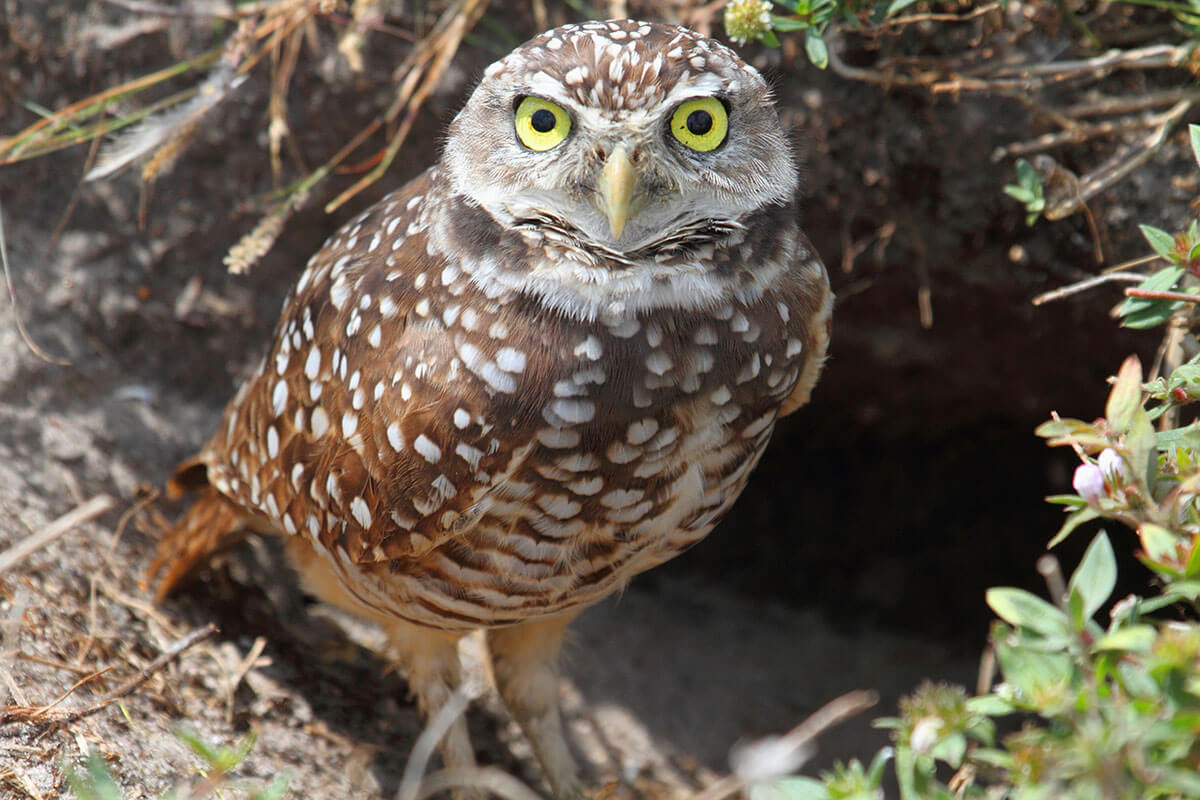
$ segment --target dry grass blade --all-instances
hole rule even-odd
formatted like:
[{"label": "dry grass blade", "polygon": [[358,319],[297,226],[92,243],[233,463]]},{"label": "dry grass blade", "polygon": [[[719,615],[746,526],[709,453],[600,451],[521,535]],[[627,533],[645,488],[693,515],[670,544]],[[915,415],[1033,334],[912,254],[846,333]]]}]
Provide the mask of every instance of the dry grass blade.
[{"label": "dry grass blade", "polygon": [[92,95],[51,114],[10,137],[0,140],[0,166],[47,154],[119,129],[138,121],[148,114],[186,100],[194,94],[194,90],[178,93],[145,110],[87,128],[79,129],[80,123],[107,110],[113,103],[195,69],[206,68],[219,58],[222,50],[214,49],[194,58],[180,62],[164,69]]},{"label": "dry grass blade", "polygon": [[113,498],[107,495],[99,495],[56,519],[41,530],[24,539],[0,554],[0,576],[27,557],[77,526],[110,510],[115,504]]},{"label": "dry grass blade", "polygon": [[34,341],[26,328],[22,319],[7,254],[7,247],[3,221],[3,208],[0,206],[0,265],[2,269],[13,310],[14,320],[19,333],[27,347],[38,357],[44,361],[61,366],[70,365],[69,361],[51,355],[44,350]]},{"label": "dry grass blade", "polygon": [[396,99],[383,118],[390,124],[403,112],[404,116],[378,164],[367,174],[326,206],[327,213],[335,210],[377,180],[386,171],[408,135],[420,109],[442,76],[459,47],[465,34],[472,28],[486,9],[488,0],[459,0],[442,15],[430,35],[420,42],[405,64],[407,71]]},{"label": "dry grass blade", "polygon": [[219,631],[215,624],[210,623],[193,631],[174,643],[141,670],[132,678],[87,708],[70,712],[55,711],[53,707],[81,685],[108,671],[110,666],[77,682],[70,690],[52,704],[40,707],[8,706],[0,709],[0,726],[11,724],[70,724],[98,712],[114,702],[131,694],[151,677],[163,669],[188,649],[214,636]]},{"label": "dry grass blade", "polygon": [[104,148],[96,165],[85,175],[85,180],[98,180],[112,175],[145,155],[153,154],[143,170],[142,180],[149,182],[171,165],[197,132],[204,117],[226,99],[246,79],[237,69],[240,54],[248,35],[248,29],[242,26],[229,40],[223,50],[222,58],[213,68],[190,100],[160,114],[147,117],[112,143]]}]

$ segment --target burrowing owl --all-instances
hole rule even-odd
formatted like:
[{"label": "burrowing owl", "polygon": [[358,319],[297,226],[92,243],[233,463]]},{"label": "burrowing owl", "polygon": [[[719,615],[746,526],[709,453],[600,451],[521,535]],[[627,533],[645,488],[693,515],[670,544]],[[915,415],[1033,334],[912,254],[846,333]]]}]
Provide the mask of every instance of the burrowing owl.
[{"label": "burrowing owl", "polygon": [[[426,714],[437,709],[459,679],[455,642],[467,632],[485,627],[499,692],[530,740],[556,796],[578,792],[577,771],[563,737],[557,698],[557,656],[565,626],[582,610],[705,537],[738,496],[780,417],[805,403],[820,371],[829,337],[832,298],[825,269],[797,225],[797,170],[764,79],[728,49],[689,30],[632,20],[568,25],[540,35],[490,67],[453,123],[439,163],[346,225],[312,257],[286,302],[269,355],[233,399],[209,444],[175,476],[174,487],[206,486],[162,547],[154,568],[167,567],[163,593],[199,561],[242,530],[282,533],[306,586],[322,598],[384,624]],[[443,759],[454,767],[474,763],[465,725],[460,719],[443,743]]]}]

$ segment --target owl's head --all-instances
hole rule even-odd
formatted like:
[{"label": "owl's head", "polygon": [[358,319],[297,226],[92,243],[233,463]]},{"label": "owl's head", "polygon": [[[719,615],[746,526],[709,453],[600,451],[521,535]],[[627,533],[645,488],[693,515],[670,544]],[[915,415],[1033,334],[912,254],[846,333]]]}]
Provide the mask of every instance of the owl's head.
[{"label": "owl's head", "polygon": [[789,144],[763,78],[724,45],[684,28],[626,20],[567,25],[539,35],[487,69],[482,80],[452,125],[443,161],[455,190],[481,206],[505,228],[549,226],[578,240],[582,246],[618,253],[654,253],[655,243],[676,240],[688,230],[738,229],[741,219],[758,208],[791,200],[798,182]]}]

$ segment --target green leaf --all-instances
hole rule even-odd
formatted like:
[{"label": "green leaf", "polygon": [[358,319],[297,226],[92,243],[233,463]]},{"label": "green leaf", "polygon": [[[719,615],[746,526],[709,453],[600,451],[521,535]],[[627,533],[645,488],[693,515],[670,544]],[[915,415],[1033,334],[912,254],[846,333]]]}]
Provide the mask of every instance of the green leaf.
[{"label": "green leaf", "polygon": [[1004,193],[1021,203],[1028,204],[1036,199],[1036,193],[1031,189],[1024,186],[1010,184],[1003,187]]},{"label": "green leaf", "polygon": [[811,63],[820,69],[824,69],[828,66],[829,60],[829,56],[827,46],[820,34],[810,27],[806,32],[805,41],[805,45],[806,53]]},{"label": "green leaf", "polygon": [[[1141,600],[1137,603],[1136,610],[1138,615],[1146,615],[1179,602],[1189,599],[1186,594],[1178,594],[1174,591],[1178,586],[1191,583],[1187,581],[1182,581],[1171,584],[1171,589],[1164,594]],[[1197,594],[1200,595],[1200,584],[1196,584]]]},{"label": "green leaf", "polygon": [[1116,585],[1117,569],[1114,553],[1109,538],[1102,530],[1092,541],[1085,553],[1081,562],[1069,580],[1068,591],[1070,595],[1078,594],[1082,600],[1082,619],[1091,619],[1110,596]]},{"label": "green leaf", "polygon": [[252,794],[250,800],[281,800],[286,792],[292,776],[290,772],[285,771],[279,775],[269,784],[261,790]]},{"label": "green leaf", "polygon": [[1125,447],[1128,452],[1122,454],[1132,473],[1131,482],[1149,486],[1154,486],[1157,469],[1157,435],[1149,416],[1140,403],[1133,413],[1126,433]]},{"label": "green leaf", "polygon": [[1129,356],[1124,360],[1118,373],[1117,378],[1106,405],[1106,416],[1115,433],[1125,433],[1132,425],[1134,413],[1141,408],[1142,398],[1142,371],[1139,359],[1135,356]]},{"label": "green leaf", "polygon": [[772,47],[779,47],[780,43],[774,31],[768,30],[762,34],[761,41],[766,45]]},{"label": "green leaf", "polygon": [[1188,128],[1191,146],[1193,153],[1198,165],[1200,165],[1200,125],[1194,124],[1189,124]]},{"label": "green leaf", "polygon": [[1177,447],[1183,447],[1200,451],[1200,421],[1190,423],[1185,427],[1156,432],[1156,448],[1161,451],[1168,451]]},{"label": "green leaf", "polygon": [[749,796],[751,800],[828,800],[830,793],[822,782],[809,777],[796,776],[786,778],[767,784],[757,784],[750,787]]},{"label": "green leaf", "polygon": [[1068,620],[1063,611],[1029,592],[1013,587],[994,587],[986,591],[986,602],[1000,618],[1012,625],[1026,628],[1048,636],[1057,636],[1066,634],[1068,630]]},{"label": "green leaf", "polygon": [[1189,578],[1197,577],[1200,573],[1200,539],[1194,539],[1192,543],[1192,549],[1185,563],[1184,570],[1184,577]]},{"label": "green leaf", "polygon": [[920,800],[916,787],[916,759],[910,747],[906,745],[897,745],[895,751],[895,771],[901,800]]},{"label": "green leaf", "polygon": [[1156,784],[1173,790],[1174,796],[1181,797],[1200,797],[1200,776],[1192,769],[1183,769],[1162,765],[1155,770],[1157,778]]},{"label": "green leaf", "polygon": [[[1172,314],[1185,304],[1181,301],[1169,301],[1130,297],[1121,305],[1118,313],[1122,318],[1122,324],[1126,327],[1134,329],[1146,329],[1166,322]],[[1151,291],[1171,291],[1185,270],[1181,267],[1173,266],[1164,268],[1153,274],[1140,284],[1138,288]]]},{"label": "green leaf", "polygon": [[1076,528],[1085,523],[1100,517],[1100,512],[1088,506],[1084,506],[1070,513],[1059,530],[1047,545],[1047,549],[1052,549],[1066,539]]},{"label": "green leaf", "polygon": [[90,752],[85,765],[86,775],[82,776],[77,772],[74,766],[68,765],[65,776],[77,800],[123,800],[122,793],[110,774],[103,758],[94,752]]},{"label": "green leaf", "polygon": [[931,756],[957,769],[962,764],[967,748],[967,738],[961,733],[950,733],[938,741],[930,751]]},{"label": "green leaf", "polygon": [[885,16],[890,16],[895,14],[914,4],[917,0],[891,0],[891,2],[887,4]]},{"label": "green leaf", "polygon": [[1175,596],[1181,599],[1193,601],[1200,599],[1200,581],[1192,580],[1173,582],[1167,589],[1167,594]]},{"label": "green leaf", "polygon": [[1138,532],[1143,549],[1151,559],[1160,560],[1167,558],[1174,558],[1176,551],[1177,540],[1174,534],[1165,528],[1152,523],[1143,523],[1138,527]]},{"label": "green leaf", "polygon": [[869,785],[874,788],[880,787],[882,783],[884,771],[888,762],[893,757],[893,752],[891,748],[882,748],[875,756],[872,760],[868,768],[867,773]]},{"label": "green leaf", "polygon": [[1096,427],[1093,423],[1071,418],[1060,418],[1040,423],[1035,430],[1035,435],[1044,438],[1054,438],[1084,434],[1096,434]]},{"label": "green leaf", "polygon": [[1157,636],[1157,630],[1151,625],[1140,624],[1123,628],[1100,637],[1092,646],[1093,651],[1100,651],[1109,650],[1125,652],[1149,652]]},{"label": "green leaf", "polygon": [[998,693],[1022,709],[1035,709],[1043,715],[1050,716],[1073,700],[1069,689],[1073,668],[1071,657],[1063,651],[1051,652],[1042,652],[1018,645],[1014,646],[999,640],[994,640],[995,651],[1005,682],[996,689]]},{"label": "green leaf", "polygon": [[210,767],[215,765],[221,758],[221,748],[212,746],[202,739],[198,733],[188,727],[180,727],[176,733],[177,737],[183,741],[190,749],[204,760]]},{"label": "green leaf", "polygon": [[990,748],[979,748],[972,752],[972,760],[977,762],[995,767],[1004,770],[1011,770],[1014,766],[1014,760],[1012,754],[1005,750]]},{"label": "green leaf", "polygon": [[775,32],[784,33],[807,29],[810,24],[806,21],[790,17],[786,17],[771,15],[771,27]]},{"label": "green leaf", "polygon": [[1143,224],[1138,226],[1149,244],[1158,255],[1170,261],[1175,261],[1178,257],[1175,251],[1175,240],[1173,235],[1161,229]]},{"label": "green leaf", "polygon": [[966,703],[966,709],[973,713],[991,716],[1004,716],[1012,713],[1014,709],[1012,705],[1002,698],[994,694],[990,694],[968,699]]}]

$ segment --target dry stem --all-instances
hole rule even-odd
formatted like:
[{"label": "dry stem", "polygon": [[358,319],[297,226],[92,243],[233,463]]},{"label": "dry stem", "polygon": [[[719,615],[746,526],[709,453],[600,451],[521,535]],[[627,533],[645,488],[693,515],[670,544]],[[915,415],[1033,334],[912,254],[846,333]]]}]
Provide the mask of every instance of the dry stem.
[{"label": "dry stem", "polygon": [[193,631],[177,641],[137,673],[134,677],[87,708],[71,712],[58,711],[53,708],[81,685],[108,671],[109,667],[82,679],[72,686],[70,690],[53,703],[42,707],[8,706],[0,709],[0,726],[11,724],[41,724],[64,725],[72,723],[98,712],[114,702],[131,694],[151,677],[163,669],[185,651],[193,646],[214,636],[219,631],[215,624],[210,623]]},{"label": "dry stem", "polygon": [[56,519],[50,523],[40,531],[24,539],[0,554],[0,576],[27,557],[74,528],[110,510],[115,502],[109,495],[99,495]]}]

